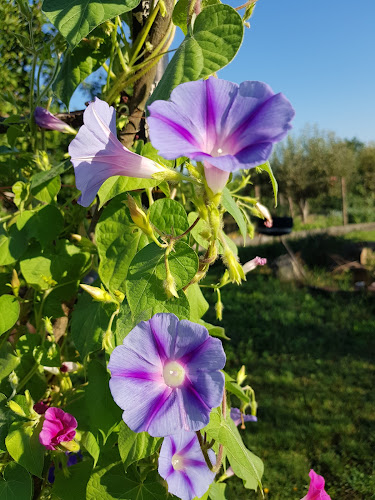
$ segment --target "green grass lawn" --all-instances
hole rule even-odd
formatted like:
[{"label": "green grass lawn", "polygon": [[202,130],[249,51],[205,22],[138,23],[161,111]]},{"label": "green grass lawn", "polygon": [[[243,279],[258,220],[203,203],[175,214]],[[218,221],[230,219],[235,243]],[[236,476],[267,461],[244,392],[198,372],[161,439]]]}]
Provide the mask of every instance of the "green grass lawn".
[{"label": "green grass lawn", "polygon": [[[263,484],[269,490],[266,499],[298,500],[306,494],[309,481],[308,473],[311,468],[325,477],[327,489],[333,500],[375,499],[374,451],[375,439],[375,295],[310,292],[309,288],[289,283],[282,283],[271,274],[269,270],[264,268],[249,275],[248,280],[243,286],[229,285],[221,290],[225,307],[222,324],[231,340],[225,344],[227,355],[227,371],[233,375],[244,363],[249,375],[247,382],[255,389],[259,406],[257,423],[248,423],[243,435],[246,445],[264,460],[265,468]],[[311,266],[328,271],[324,253],[345,248],[346,239],[340,238],[310,242],[294,242],[294,250],[300,252]],[[259,498],[254,492],[244,490],[241,481],[231,477],[227,488],[229,500]],[[258,248],[242,249],[241,263],[256,255],[265,256]],[[276,245],[266,249],[269,259],[286,251]],[[211,307],[205,319],[217,324]],[[213,304],[215,297],[207,288],[205,296]],[[362,238],[357,234],[352,240],[370,240],[368,233]],[[208,281],[215,281],[213,273]],[[314,260],[316,248],[320,251]]]}]

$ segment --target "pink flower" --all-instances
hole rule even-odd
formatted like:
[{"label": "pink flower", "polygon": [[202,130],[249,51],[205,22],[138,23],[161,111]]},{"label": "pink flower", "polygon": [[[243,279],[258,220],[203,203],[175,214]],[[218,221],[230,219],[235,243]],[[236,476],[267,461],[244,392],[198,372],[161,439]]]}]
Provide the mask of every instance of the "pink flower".
[{"label": "pink flower", "polygon": [[309,475],[311,480],[309,490],[306,496],[300,500],[331,500],[331,497],[324,491],[325,481],[323,477],[315,473],[313,469],[311,469]]},{"label": "pink flower", "polygon": [[39,442],[49,450],[55,450],[58,445],[62,442],[72,441],[74,438],[76,433],[77,423],[76,419],[70,414],[65,412],[61,408],[49,407],[45,413],[45,421],[44,419],[42,430],[39,435]]},{"label": "pink flower", "polygon": [[253,259],[247,262],[243,265],[243,270],[245,275],[246,274],[251,271],[255,269],[258,266],[263,266],[267,264],[267,260],[266,258],[262,258],[257,256]]}]

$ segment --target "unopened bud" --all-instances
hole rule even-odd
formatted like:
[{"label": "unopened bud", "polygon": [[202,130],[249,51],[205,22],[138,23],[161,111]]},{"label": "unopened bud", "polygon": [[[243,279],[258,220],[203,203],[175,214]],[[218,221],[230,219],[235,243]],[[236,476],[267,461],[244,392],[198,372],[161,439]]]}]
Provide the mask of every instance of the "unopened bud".
[{"label": "unopened bud", "polygon": [[174,297],[178,298],[179,296],[176,289],[175,281],[172,275],[168,269],[166,278],[163,283],[163,286],[165,291],[168,298]]},{"label": "unopened bud", "polygon": [[220,322],[222,319],[222,315],[224,307],[222,302],[220,298],[219,297],[215,305],[216,317]]},{"label": "unopened bud", "polygon": [[16,414],[22,417],[26,417],[26,414],[19,404],[12,400],[8,402],[8,407]]},{"label": "unopened bud", "polygon": [[44,321],[45,329],[48,334],[53,335],[53,326],[51,320],[51,318],[47,317],[46,317],[42,320]]},{"label": "unopened bud", "polygon": [[17,387],[19,382],[19,379],[17,375],[13,370],[9,375],[8,380],[11,386],[12,390],[16,390]]},{"label": "unopened bud", "polygon": [[94,300],[107,303],[114,302],[110,294],[101,288],[95,287],[88,285],[84,284],[80,284],[80,287],[88,293],[89,293]]},{"label": "unopened bud", "polygon": [[76,135],[77,131],[56,117],[46,109],[40,107],[36,107],[34,114],[34,119],[36,124],[42,128],[50,130],[56,130],[65,133]]},{"label": "unopened bud", "polygon": [[128,194],[128,206],[130,213],[130,215],[134,223],[148,236],[154,237],[153,230],[149,222],[148,218],[144,212],[137,204],[132,196]]},{"label": "unopened bud", "polygon": [[45,151],[38,151],[36,155],[34,160],[40,170],[49,170],[50,168],[49,156],[48,155]]},{"label": "unopened bud", "polygon": [[229,275],[230,280],[234,283],[240,284],[242,280],[246,280],[245,274],[242,267],[235,256],[231,250],[227,247],[224,252],[223,259],[228,269]]},{"label": "unopened bud", "polygon": [[17,272],[14,268],[12,272],[11,286],[13,293],[17,298],[19,294],[20,283]]},{"label": "unopened bud", "polygon": [[243,270],[245,274],[253,270],[258,266],[263,266],[267,264],[267,260],[266,258],[262,258],[257,256],[253,259],[249,261],[243,265]]},{"label": "unopened bud", "polygon": [[[145,44],[146,51],[148,52],[152,52],[153,48],[154,48],[152,44],[151,43],[147,41]],[[160,4],[160,0],[159,1],[159,6]]]},{"label": "unopened bud", "polygon": [[80,449],[80,447],[78,443],[74,440],[71,440],[73,441],[60,442],[59,447],[61,447],[62,451],[74,452],[78,452]]},{"label": "unopened bud", "polygon": [[121,303],[123,302],[125,298],[125,294],[122,292],[118,290],[113,291],[114,295],[120,304]]},{"label": "unopened bud", "polygon": [[60,368],[60,372],[63,373],[73,372],[78,371],[79,367],[78,363],[66,361],[68,362],[63,362]]},{"label": "unopened bud", "polygon": [[62,393],[64,393],[72,389],[72,383],[70,378],[67,374],[63,376],[62,375],[60,382],[60,389]]},{"label": "unopened bud", "polygon": [[247,233],[250,239],[253,239],[255,234],[255,229],[253,224],[251,223],[250,222],[247,226]]},{"label": "unopened bud", "polygon": [[237,382],[240,386],[244,382],[247,376],[246,375],[245,371],[245,367],[243,364],[242,366],[238,372],[237,375]]},{"label": "unopened bud", "polygon": [[91,242],[91,240],[78,234],[71,234],[71,238],[77,245],[78,246],[84,250],[86,250],[91,253],[97,253],[97,249],[95,245]]},{"label": "unopened bud", "polygon": [[111,329],[107,329],[107,330],[103,336],[102,343],[102,349],[107,351],[111,351],[113,350],[112,337],[112,331]]},{"label": "unopened bud", "polygon": [[256,203],[255,207],[260,214],[262,218],[266,219],[267,222],[272,225],[266,227],[272,227],[273,220],[271,215],[268,209],[263,205],[258,202],[259,203]]}]

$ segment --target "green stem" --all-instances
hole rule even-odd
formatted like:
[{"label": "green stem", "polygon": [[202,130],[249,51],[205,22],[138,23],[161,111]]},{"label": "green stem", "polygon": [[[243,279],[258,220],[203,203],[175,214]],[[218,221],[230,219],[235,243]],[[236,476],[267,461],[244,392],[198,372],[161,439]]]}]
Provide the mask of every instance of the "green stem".
[{"label": "green stem", "polygon": [[37,362],[35,362],[35,363],[31,369],[20,382],[17,387],[17,392],[20,392],[21,390],[33,376],[37,371],[39,366]]},{"label": "green stem", "polygon": [[139,34],[135,42],[132,55],[130,61],[130,66],[134,65],[135,60],[143,46],[145,42],[154,21],[160,9],[160,5],[158,3],[148,17],[146,22],[143,28]]},{"label": "green stem", "polygon": [[49,90],[55,79],[57,75],[58,71],[60,67],[60,60],[61,59],[57,58],[56,65],[53,74],[41,93],[37,98],[35,102],[35,106],[38,106]]}]

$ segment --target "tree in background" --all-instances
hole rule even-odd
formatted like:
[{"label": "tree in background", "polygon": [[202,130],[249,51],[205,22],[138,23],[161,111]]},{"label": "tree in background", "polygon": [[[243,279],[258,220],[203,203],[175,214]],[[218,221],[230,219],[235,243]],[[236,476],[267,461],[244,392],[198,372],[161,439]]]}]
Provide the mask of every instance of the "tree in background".
[{"label": "tree in background", "polygon": [[290,214],[295,218],[297,205],[303,223],[307,222],[310,206],[312,202],[316,211],[324,211],[325,215],[328,211],[341,209],[344,224],[348,223],[350,214],[356,223],[367,219],[364,208],[360,209],[359,216],[354,216],[351,205],[360,206],[366,205],[366,209],[370,212],[374,205],[375,167],[375,147],[371,145],[367,146],[356,139],[344,140],[337,138],[333,132],[324,133],[315,128],[308,127],[298,136],[291,135],[276,148],[271,163],[279,184],[281,202],[286,199]]}]

